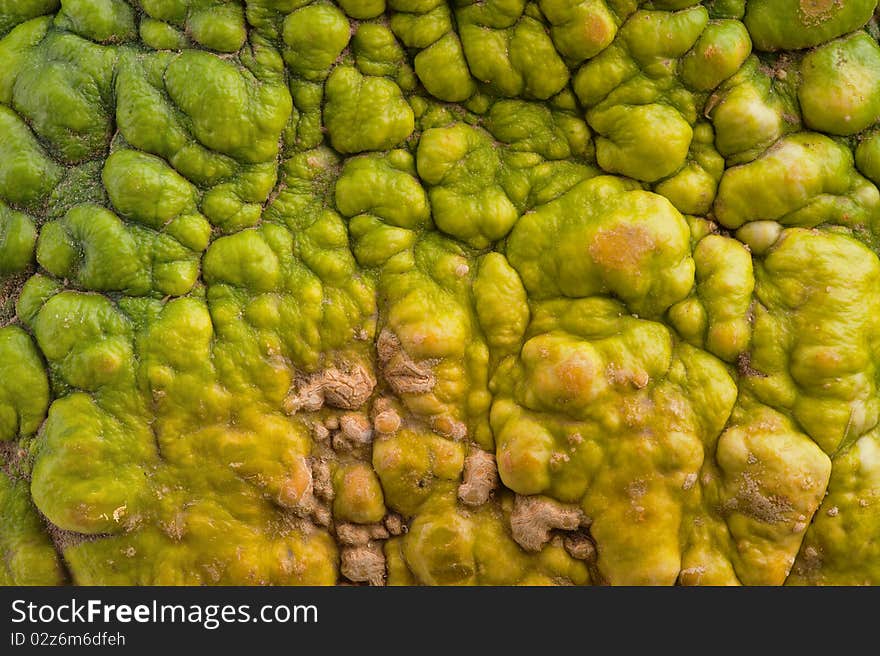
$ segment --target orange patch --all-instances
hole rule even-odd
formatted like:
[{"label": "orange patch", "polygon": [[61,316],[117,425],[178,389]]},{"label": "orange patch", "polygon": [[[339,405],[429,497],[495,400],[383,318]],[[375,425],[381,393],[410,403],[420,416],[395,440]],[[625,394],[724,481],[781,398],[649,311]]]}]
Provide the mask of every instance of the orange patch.
[{"label": "orange patch", "polygon": [[841,0],[799,0],[800,11],[803,16],[803,21],[805,25],[814,25],[826,21],[833,17],[836,9],[840,8],[841,4]]},{"label": "orange patch", "polygon": [[558,364],[555,368],[555,374],[561,383],[562,389],[567,397],[574,398],[592,387],[592,383],[598,373],[594,362],[590,358],[572,357]]},{"label": "orange patch", "polygon": [[588,248],[589,253],[593,260],[600,266],[607,269],[617,271],[633,271],[638,269],[644,261],[647,255],[656,249],[656,243],[649,231],[641,225],[635,224],[620,224],[612,228],[598,233]]},{"label": "orange patch", "polygon": [[589,43],[596,44],[609,43],[613,38],[612,31],[608,23],[597,15],[591,14],[583,23],[583,36],[585,41]]},{"label": "orange patch", "polygon": [[812,362],[813,367],[823,372],[829,372],[837,370],[841,366],[843,358],[838,349],[832,348],[824,348],[813,353]]}]

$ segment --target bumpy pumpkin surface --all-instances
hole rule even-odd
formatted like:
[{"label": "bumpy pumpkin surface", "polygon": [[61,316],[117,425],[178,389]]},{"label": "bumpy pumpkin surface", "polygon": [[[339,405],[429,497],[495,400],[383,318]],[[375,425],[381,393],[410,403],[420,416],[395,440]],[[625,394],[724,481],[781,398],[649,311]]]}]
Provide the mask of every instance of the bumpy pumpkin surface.
[{"label": "bumpy pumpkin surface", "polygon": [[0,0],[0,584],[682,584],[687,585],[880,584],[880,32],[871,0]]}]

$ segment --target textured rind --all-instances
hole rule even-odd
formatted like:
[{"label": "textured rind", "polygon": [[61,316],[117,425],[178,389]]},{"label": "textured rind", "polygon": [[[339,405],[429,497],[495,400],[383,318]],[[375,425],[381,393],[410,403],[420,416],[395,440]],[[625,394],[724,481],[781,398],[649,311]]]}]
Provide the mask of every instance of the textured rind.
[{"label": "textured rind", "polygon": [[880,126],[880,49],[873,1],[408,0],[0,0],[0,584],[544,585],[549,584],[697,585],[880,584],[880,437]]},{"label": "textured rind", "polygon": [[38,515],[30,501],[27,481],[11,479],[6,473],[0,472],[0,510],[4,519],[4,529],[0,537],[0,551],[3,565],[0,569],[0,584],[5,586],[20,585],[63,585],[66,581],[66,575],[59,556],[45,531]]}]

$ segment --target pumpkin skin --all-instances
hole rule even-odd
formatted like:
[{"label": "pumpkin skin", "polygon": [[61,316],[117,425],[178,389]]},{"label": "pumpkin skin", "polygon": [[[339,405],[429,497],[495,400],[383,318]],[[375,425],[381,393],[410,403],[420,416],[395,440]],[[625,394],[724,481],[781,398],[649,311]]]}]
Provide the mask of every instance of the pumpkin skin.
[{"label": "pumpkin skin", "polygon": [[552,585],[880,585],[880,135],[880,50],[872,0],[687,0],[460,0],[0,0],[0,585],[177,585]]}]

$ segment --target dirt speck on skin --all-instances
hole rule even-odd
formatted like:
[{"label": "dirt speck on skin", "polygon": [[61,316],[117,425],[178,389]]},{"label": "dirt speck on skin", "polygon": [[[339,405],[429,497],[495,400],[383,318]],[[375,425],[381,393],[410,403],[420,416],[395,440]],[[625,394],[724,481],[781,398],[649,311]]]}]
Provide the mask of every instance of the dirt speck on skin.
[{"label": "dirt speck on skin", "polygon": [[577,531],[565,536],[563,540],[563,546],[571,557],[591,564],[595,564],[597,557],[597,551],[595,545],[589,535],[584,531]]},{"label": "dirt speck on skin", "polygon": [[321,499],[328,502],[332,501],[334,497],[334,490],[332,484],[330,466],[326,460],[320,459],[312,460],[313,491],[315,495]]},{"label": "dirt speck on skin", "polygon": [[172,518],[166,521],[160,521],[159,525],[164,534],[176,542],[180,542],[186,534],[186,515],[182,512],[176,512]]},{"label": "dirt speck on skin", "polygon": [[330,526],[332,522],[332,513],[329,507],[326,505],[317,504],[313,510],[311,518],[315,525],[326,528]]},{"label": "dirt speck on skin", "polygon": [[626,486],[626,491],[631,501],[635,502],[639,500],[647,494],[648,488],[647,482],[642,479],[635,479]]},{"label": "dirt speck on skin", "polygon": [[276,500],[282,506],[290,510],[300,517],[306,517],[312,513],[316,505],[311,465],[306,458],[299,457],[290,468],[288,479],[283,484]]},{"label": "dirt speck on skin", "polygon": [[371,395],[376,383],[372,373],[363,365],[358,363],[340,367],[333,367],[309,376],[300,377],[283,403],[283,410],[291,415],[301,410],[309,412],[320,410],[325,404],[332,407],[347,410],[354,410],[365,404]]},{"label": "dirt speck on skin", "polygon": [[511,531],[514,539],[524,550],[535,552],[540,551],[549,540],[553,529],[558,529],[570,531],[589,524],[589,520],[580,509],[573,505],[566,505],[546,497],[517,495],[510,518]]},{"label": "dirt speck on skin", "polygon": [[499,482],[495,457],[493,454],[478,448],[473,448],[465,460],[464,465],[463,481],[458,490],[458,498],[467,506],[480,506],[488,501],[493,490],[497,488]]},{"label": "dirt speck on skin", "polygon": [[815,26],[833,18],[837,10],[841,8],[842,4],[842,0],[800,0],[799,5],[799,12],[801,16],[802,23],[806,26]]},{"label": "dirt speck on skin", "polygon": [[339,418],[340,428],[343,435],[351,442],[358,445],[365,445],[371,443],[373,436],[373,431],[369,420],[365,414],[350,412],[344,414]]},{"label": "dirt speck on skin", "polygon": [[342,550],[340,568],[341,574],[351,581],[361,583],[368,583],[374,586],[381,586],[385,584],[386,571],[385,558],[380,545],[368,545],[364,546],[348,547]]},{"label": "dirt speck on skin", "polygon": [[396,513],[391,513],[384,519],[384,526],[391,536],[398,536],[407,532],[407,528],[402,517]]},{"label": "dirt speck on skin", "polygon": [[110,537],[107,535],[88,535],[62,529],[57,526],[44,517],[47,532],[56,549],[59,553],[63,553],[66,549],[104,537]]},{"label": "dirt speck on skin", "polygon": [[432,391],[436,383],[434,375],[429,364],[424,362],[416,362],[405,352],[399,339],[394,333],[388,330],[384,330],[380,333],[377,343],[377,352],[383,376],[395,393],[399,395],[426,393]]},{"label": "dirt speck on skin", "polygon": [[371,415],[374,429],[377,433],[389,435],[394,434],[401,426],[402,420],[390,399],[381,396],[374,401],[371,411]]},{"label": "dirt speck on skin", "polygon": [[812,545],[807,545],[802,550],[796,561],[793,571],[795,574],[808,580],[814,580],[817,574],[822,570],[824,562],[822,550]]},{"label": "dirt speck on skin", "polygon": [[0,327],[4,327],[14,322],[16,318],[16,302],[20,294],[22,288],[31,275],[32,271],[27,271],[4,279],[0,277]]},{"label": "dirt speck on skin", "polygon": [[758,482],[749,473],[743,473],[737,496],[735,497],[733,506],[737,511],[766,523],[779,523],[787,520],[787,515],[795,509],[787,497],[776,495],[763,495]]},{"label": "dirt speck on skin", "polygon": [[14,440],[12,441],[0,441],[0,470],[10,478],[20,480],[28,480],[29,474],[28,451],[18,442]]},{"label": "dirt speck on skin", "polygon": [[368,544],[374,540],[384,540],[390,537],[389,530],[381,523],[364,525],[349,523],[337,523],[334,527],[337,539],[339,543],[347,546],[363,546]]},{"label": "dirt speck on skin", "polygon": [[375,378],[367,368],[360,364],[356,364],[344,369],[331,368],[325,372],[323,383],[324,396],[327,404],[336,408],[351,410],[361,407],[369,398],[376,384]]},{"label": "dirt speck on skin", "polygon": [[739,375],[743,377],[759,377],[766,378],[767,374],[762,373],[751,366],[751,358],[749,353],[745,352],[736,357],[736,368]]},{"label": "dirt speck on skin", "polygon": [[430,425],[432,430],[442,435],[455,441],[461,441],[467,438],[468,434],[468,430],[467,425],[463,422],[459,421],[448,415],[438,415],[431,418]]}]

